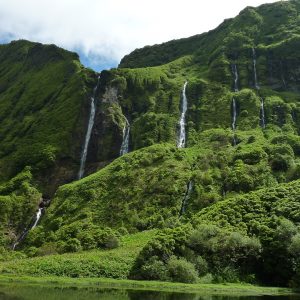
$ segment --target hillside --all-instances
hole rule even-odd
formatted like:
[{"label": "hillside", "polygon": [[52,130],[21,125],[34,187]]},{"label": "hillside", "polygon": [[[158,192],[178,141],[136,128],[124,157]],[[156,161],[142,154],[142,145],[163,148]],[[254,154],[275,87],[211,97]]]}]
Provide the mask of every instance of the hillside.
[{"label": "hillside", "polygon": [[[241,281],[280,285],[300,285],[299,239],[300,119],[300,35],[300,0],[289,0],[244,9],[235,19],[225,20],[219,27],[207,33],[136,50],[122,59],[119,68],[103,71],[97,74],[81,65],[77,55],[54,46],[21,41],[0,46],[0,136],[0,172],[2,183],[0,187],[0,247],[0,259],[7,260],[19,257],[18,266],[11,262],[0,264],[2,272],[26,274],[22,269],[23,262],[27,269],[31,261],[43,261],[48,268],[48,258],[23,258],[55,254],[65,259],[70,252],[93,251],[123,247],[122,242],[135,234],[150,238],[134,254],[126,268],[126,277],[150,280],[197,281],[200,276],[203,280],[216,282]],[[24,230],[33,226],[39,206],[43,218],[23,239]],[[86,178],[77,181],[80,165]],[[73,269],[79,256],[71,254]],[[7,250],[18,241],[17,251]],[[57,265],[46,275],[57,274]],[[28,273],[43,275],[30,267]],[[156,236],[152,238],[152,230],[158,230]],[[105,274],[94,270],[90,274]]]},{"label": "hillside", "polygon": [[[83,125],[86,112],[85,104],[88,100],[88,94],[93,86],[93,75],[81,67],[77,54],[68,52],[53,45],[45,45],[23,41],[17,41],[6,45],[1,45],[0,50],[1,64],[0,69],[1,137],[0,173],[2,182],[14,176],[20,172],[27,166],[31,166],[33,172],[41,181],[41,185],[45,190],[46,194],[51,193],[63,182],[69,181],[73,178],[72,169],[81,150],[81,146],[78,140],[84,133]],[[59,178],[53,178],[54,174]],[[48,191],[48,187],[53,189]]]}]

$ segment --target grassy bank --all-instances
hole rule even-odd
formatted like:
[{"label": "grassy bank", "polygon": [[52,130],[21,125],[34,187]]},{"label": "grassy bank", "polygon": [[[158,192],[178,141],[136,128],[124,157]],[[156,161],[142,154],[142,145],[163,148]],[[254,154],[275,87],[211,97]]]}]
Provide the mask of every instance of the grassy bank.
[{"label": "grassy bank", "polygon": [[92,277],[96,278],[101,277],[119,279],[126,279],[139,253],[146,243],[154,236],[156,231],[152,229],[152,231],[143,232],[126,236],[122,239],[120,247],[110,250],[95,250],[76,253],[72,253],[52,255],[22,259],[16,259],[5,262],[0,262],[0,274],[19,276],[48,276],[75,277]]},{"label": "grassy bank", "polygon": [[255,296],[266,295],[275,296],[296,294],[296,291],[287,288],[267,287],[263,287],[246,284],[190,284],[176,283],[152,281],[117,280],[116,279],[98,278],[78,278],[56,277],[38,277],[22,276],[0,275],[0,284],[6,284],[10,283],[24,285],[44,285],[48,287],[55,286],[63,286],[68,287],[73,286],[85,288],[87,287],[96,288],[134,289],[139,290],[174,292],[197,293],[213,295],[234,295]]}]

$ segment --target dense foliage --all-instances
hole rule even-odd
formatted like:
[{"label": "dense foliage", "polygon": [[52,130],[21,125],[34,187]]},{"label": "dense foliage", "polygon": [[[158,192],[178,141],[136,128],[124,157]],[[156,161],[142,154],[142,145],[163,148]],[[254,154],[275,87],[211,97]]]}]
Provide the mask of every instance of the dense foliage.
[{"label": "dense foliage", "polygon": [[5,254],[4,248],[11,248],[13,244],[17,240],[16,232],[22,232],[27,228],[29,228],[37,206],[40,201],[41,195],[33,185],[32,180],[32,175],[30,169],[28,167],[9,181],[4,184],[0,185],[0,256]]},{"label": "dense foliage", "polygon": [[[0,175],[3,183],[0,187],[1,248],[0,255],[3,261],[20,255],[34,258],[5,263],[0,268],[2,272],[39,275],[96,276],[189,282],[217,282],[242,281],[280,285],[300,285],[299,240],[300,193],[300,111],[299,0],[290,0],[245,9],[236,18],[227,20],[216,29],[204,34],[137,50],[123,59],[119,68],[102,72],[97,84],[97,75],[81,66],[76,55],[55,47],[20,41],[0,46],[0,116],[1,128]],[[87,157],[86,174],[94,173],[79,181],[72,182],[78,170],[89,110],[89,98],[95,87],[96,114]],[[31,230],[19,247],[20,254],[12,254],[7,250],[30,223],[40,201],[41,193],[52,196],[51,204],[37,227]],[[188,105],[186,119],[187,147],[181,150],[176,147],[183,86],[186,81]],[[124,247],[132,254],[126,263],[118,256],[123,250],[122,242],[138,232],[145,238],[139,247]],[[118,159],[126,118],[130,125],[129,153]],[[110,265],[102,253],[108,251],[116,260]],[[236,127],[233,133],[233,97],[236,105]],[[82,251],[90,251],[87,260],[83,259]],[[97,266],[97,259],[105,259],[104,265]],[[235,66],[238,76],[234,90]],[[159,230],[154,238],[150,230]]]},{"label": "dense foliage", "polygon": [[[5,181],[22,171],[26,166],[30,166],[35,177],[39,179],[41,187],[46,194],[50,195],[54,192],[58,185],[72,178],[72,174],[62,174],[72,171],[81,147],[76,137],[85,134],[83,116],[84,102],[88,100],[87,95],[93,85],[94,81],[89,71],[87,71],[80,65],[77,54],[61,49],[54,45],[44,45],[21,40],[5,45],[0,45],[0,129],[0,180]],[[62,178],[52,178],[59,173]]]},{"label": "dense foliage", "polygon": [[[132,274],[133,278],[152,279],[167,279],[183,281],[171,274],[168,268],[169,263],[175,255],[178,259],[188,260],[194,266],[186,268],[192,272],[193,268],[197,270],[199,275],[205,279],[208,274],[212,275],[212,280],[219,282],[228,281],[233,282],[241,280],[253,282],[282,285],[299,285],[299,260],[297,255],[299,250],[299,228],[295,225],[299,223],[299,197],[300,181],[287,184],[280,184],[277,188],[264,189],[241,196],[222,201],[204,209],[193,217],[192,224],[163,231],[146,245],[138,258]],[[198,280],[196,276],[192,281]]]}]

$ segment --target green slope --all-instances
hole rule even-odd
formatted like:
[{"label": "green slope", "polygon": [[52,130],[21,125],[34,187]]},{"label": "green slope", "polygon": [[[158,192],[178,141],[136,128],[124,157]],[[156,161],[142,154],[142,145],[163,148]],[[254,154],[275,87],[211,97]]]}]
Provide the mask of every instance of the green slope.
[{"label": "green slope", "polygon": [[155,235],[155,231],[134,234],[123,238],[120,248],[109,250],[102,250],[79,253],[60,255],[54,255],[39,257],[28,259],[22,259],[4,262],[0,265],[0,273],[5,274],[31,275],[36,276],[47,276],[82,277],[102,277],[123,279],[127,278],[138,254],[145,244]]},{"label": "green slope", "polygon": [[[31,166],[36,178],[40,179],[46,193],[52,194],[57,186],[61,183],[71,179],[81,150],[80,137],[84,135],[85,114],[84,110],[88,103],[88,95],[94,82],[93,78],[89,78],[90,74],[80,65],[77,54],[68,52],[53,45],[43,45],[26,41],[17,41],[9,44],[0,46],[0,56],[1,60],[0,71],[0,122],[1,126],[0,134],[1,138],[0,147],[0,171],[1,179],[5,180],[22,171],[25,166]],[[52,178],[58,174],[63,178]]]},{"label": "green slope", "polygon": [[[81,66],[76,55],[55,47],[20,41],[0,46],[0,104],[1,108],[0,119],[0,173],[4,186],[14,187],[0,189],[5,205],[1,242],[3,257],[10,256],[4,248],[8,248],[31,220],[41,192],[52,196],[59,187],[39,226],[32,230],[19,248],[27,257],[95,249],[118,248],[121,239],[136,232],[152,229],[162,229],[161,233],[146,245],[139,255],[136,251],[125,276],[143,279],[186,280],[197,281],[198,275],[219,282],[240,280],[284,285],[299,284],[299,232],[298,181],[300,174],[300,93],[299,19],[300,5],[299,0],[290,0],[245,9],[236,18],[227,20],[216,29],[204,34],[137,50],[125,57],[118,68],[102,72],[96,94],[96,115],[87,157],[86,174],[93,174],[81,180],[64,185],[76,177],[89,111],[89,100],[97,75]],[[177,150],[176,145],[181,110],[182,88],[187,80],[188,109],[186,118],[187,148]],[[22,221],[11,223],[17,194],[24,203],[27,193],[30,199],[30,211],[24,211],[21,204]],[[126,117],[130,124],[130,153],[118,159]],[[23,179],[23,168],[26,174],[24,181],[33,191],[24,191],[22,183],[15,187],[8,181],[14,177]],[[232,131],[232,103],[234,97],[237,107],[236,130]],[[234,91],[233,66],[237,67],[239,91]],[[255,52],[258,89],[255,85],[253,48]],[[263,101],[266,127],[262,128],[262,102]],[[193,188],[187,194],[189,183]],[[232,144],[235,135],[237,146]]]}]

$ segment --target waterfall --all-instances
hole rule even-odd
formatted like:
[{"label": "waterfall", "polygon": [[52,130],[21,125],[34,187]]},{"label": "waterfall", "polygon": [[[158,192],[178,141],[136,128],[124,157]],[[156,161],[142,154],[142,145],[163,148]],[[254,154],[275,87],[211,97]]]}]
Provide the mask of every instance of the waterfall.
[{"label": "waterfall", "polygon": [[[255,48],[252,48],[253,63],[254,77],[254,85],[256,90],[258,91],[260,88],[258,82],[257,74],[256,63],[256,53]],[[263,98],[260,98],[261,103],[260,108],[260,126],[264,129],[266,125],[265,118],[264,102]]]},{"label": "waterfall", "polygon": [[261,100],[260,113],[260,119],[261,123],[260,121],[261,124],[260,124],[263,129],[264,129],[266,125],[265,120],[265,113],[264,106],[264,102],[263,98],[259,99]]},{"label": "waterfall", "polygon": [[45,207],[39,207],[39,208],[36,214],[35,220],[32,226],[29,226],[29,229],[25,228],[23,232],[16,242],[13,244],[12,249],[13,250],[15,250],[16,246],[22,241],[23,241],[28,234],[30,230],[34,229],[37,225],[42,215],[44,208]]},{"label": "waterfall", "polygon": [[91,135],[94,124],[95,114],[96,109],[95,104],[95,98],[99,83],[100,79],[100,76],[99,76],[97,81],[97,85],[95,86],[93,90],[93,94],[91,97],[90,109],[90,113],[87,131],[86,133],[84,145],[80,161],[80,167],[78,175],[78,179],[80,179],[83,177],[85,169],[85,165],[87,156],[88,148]]},{"label": "waterfall", "polygon": [[27,231],[26,227],[22,234],[17,241],[13,244],[12,249],[12,250],[16,250],[15,249],[20,242],[26,237],[29,231],[28,229]]},{"label": "waterfall", "polygon": [[232,66],[232,72],[234,76],[234,91],[237,92],[239,91],[238,84],[239,77],[238,74],[237,66],[238,65],[234,64]]},{"label": "waterfall", "polygon": [[193,188],[193,184],[191,180],[188,183],[186,192],[182,202],[182,204],[180,212],[180,216],[181,216],[185,213],[188,200],[189,200],[190,196],[191,193]]},{"label": "waterfall", "polygon": [[123,130],[123,139],[120,150],[120,156],[121,156],[129,152],[129,145],[130,129],[130,125],[128,120],[124,115],[125,120],[125,124]]},{"label": "waterfall", "polygon": [[255,89],[259,90],[259,88],[257,76],[256,61],[256,53],[255,48],[252,48],[253,62],[254,78],[254,83]]},{"label": "waterfall", "polygon": [[235,133],[236,127],[237,111],[236,105],[236,101],[234,97],[232,99],[232,129],[234,133],[233,140],[233,145],[236,146],[237,142]]},{"label": "waterfall", "polygon": [[186,134],[185,125],[186,127],[185,118],[187,109],[187,105],[186,88],[188,83],[187,80],[184,84],[182,92],[182,104],[180,120],[179,122],[180,128],[179,135],[178,133],[177,146],[179,148],[184,148],[186,144]]},{"label": "waterfall", "polygon": [[[237,142],[235,134],[237,118],[237,107],[235,98],[233,96],[231,105],[232,107],[232,129],[234,133],[233,140],[233,145],[236,146]],[[239,77],[238,74],[237,66],[238,65],[234,64],[232,66],[232,71],[234,78],[234,92],[238,92],[239,91],[238,84]]]},{"label": "waterfall", "polygon": [[36,218],[34,223],[31,229],[34,229],[37,225],[42,215],[43,209],[44,208],[39,208],[37,213],[36,214]]},{"label": "waterfall", "polygon": [[236,102],[235,98],[232,98],[232,130],[235,131],[236,127],[237,111],[236,106]]}]

